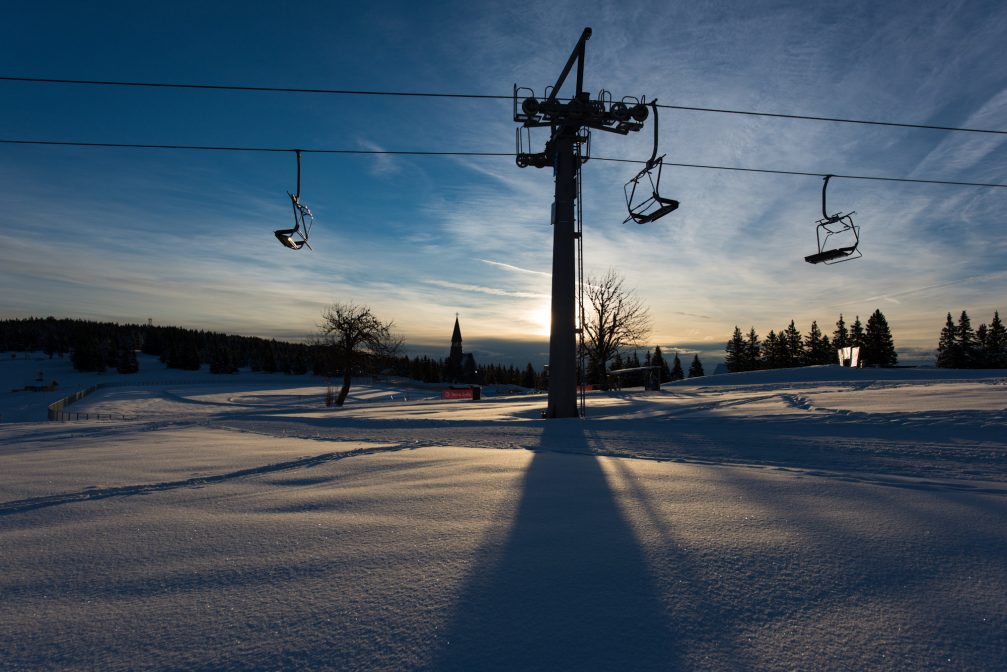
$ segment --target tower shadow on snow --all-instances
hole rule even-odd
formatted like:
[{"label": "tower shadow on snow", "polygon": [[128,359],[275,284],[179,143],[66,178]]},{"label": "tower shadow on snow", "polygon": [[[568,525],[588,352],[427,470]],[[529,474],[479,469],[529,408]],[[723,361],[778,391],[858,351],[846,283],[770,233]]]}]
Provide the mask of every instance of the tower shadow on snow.
[{"label": "tower shadow on snow", "polygon": [[524,475],[520,502],[509,530],[501,542],[486,548],[464,587],[433,664],[436,670],[677,670],[683,665],[665,609],[636,537],[614,499],[597,458],[590,455],[578,421],[553,420],[546,423],[541,440],[542,451],[535,454]]}]

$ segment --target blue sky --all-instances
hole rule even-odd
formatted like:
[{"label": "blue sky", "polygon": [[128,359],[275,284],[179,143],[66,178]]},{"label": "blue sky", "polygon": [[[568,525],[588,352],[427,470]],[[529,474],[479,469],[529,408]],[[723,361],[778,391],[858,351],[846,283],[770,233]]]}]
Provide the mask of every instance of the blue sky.
[{"label": "blue sky", "polygon": [[[295,340],[314,332],[322,308],[333,301],[364,302],[395,323],[415,350],[446,347],[455,313],[460,313],[467,347],[483,360],[544,362],[551,251],[551,171],[517,168],[510,158],[446,158],[303,155],[302,199],[315,213],[314,252],[285,250],[271,232],[291,224],[286,191],[296,188],[293,154],[221,153],[0,145],[0,316],[50,315],[178,325]],[[143,3],[36,3],[7,7],[0,33],[1,76],[507,94],[514,83],[540,90],[553,82],[584,26],[595,30],[587,48],[586,89],[657,98],[663,103],[1007,130],[1007,6],[997,2],[929,2],[299,3],[288,9],[265,3],[174,3],[153,8]],[[631,164],[591,162],[584,172],[585,268],[596,275],[614,267],[651,307],[654,343],[719,358],[734,326],[779,329],[793,319],[804,332],[814,318],[829,333],[837,317],[885,312],[904,360],[926,359],[947,314],[967,309],[976,324],[1006,306],[1007,190],[835,180],[828,189],[830,210],[857,210],[864,259],[828,267],[806,265],[820,212],[819,178],[668,168],[661,186],[683,206],[652,226],[624,225],[622,186],[635,170]],[[0,139],[405,150],[514,151],[510,102],[106,88],[0,82]],[[663,110],[660,147],[670,161],[786,170],[1007,183],[1005,137]],[[649,128],[636,137],[594,137],[596,156],[644,159],[650,152]]]}]

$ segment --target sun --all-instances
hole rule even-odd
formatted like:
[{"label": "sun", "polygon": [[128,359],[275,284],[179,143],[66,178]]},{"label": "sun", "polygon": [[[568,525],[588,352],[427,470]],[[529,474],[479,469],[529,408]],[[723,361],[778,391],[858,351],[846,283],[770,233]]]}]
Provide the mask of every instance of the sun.
[{"label": "sun", "polygon": [[537,306],[528,313],[527,320],[534,328],[533,333],[537,336],[547,336],[550,334],[551,318],[551,308],[550,304],[547,300],[546,302]]}]

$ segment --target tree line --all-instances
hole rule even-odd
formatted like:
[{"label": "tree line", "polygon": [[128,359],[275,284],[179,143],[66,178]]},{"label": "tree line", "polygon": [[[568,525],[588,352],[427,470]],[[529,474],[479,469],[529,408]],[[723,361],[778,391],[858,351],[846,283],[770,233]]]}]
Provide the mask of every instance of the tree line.
[{"label": "tree line", "polygon": [[[347,370],[352,375],[380,375],[401,376],[428,383],[451,383],[447,358],[441,359],[424,355],[411,357],[400,353],[403,341],[396,337],[372,341],[373,348],[355,344],[356,354],[347,367],[338,338],[331,339],[320,333],[304,344],[168,326],[122,324],[53,317],[42,318],[0,319],[0,352],[44,352],[49,358],[70,356],[72,364],[79,371],[98,372],[113,370],[126,374],[140,371],[136,352],[158,357],[168,368],[195,371],[206,365],[213,374],[231,374],[243,369],[259,372],[299,375],[309,373],[329,378],[343,376]],[[510,384],[534,389],[545,387],[544,374],[529,362],[524,369],[511,365],[488,364],[480,368],[483,384]]]},{"label": "tree line", "polygon": [[1007,332],[996,310],[990,325],[983,323],[974,331],[967,313],[963,310],[956,324],[949,312],[939,337],[936,361],[937,366],[943,368],[1007,368]]},{"label": "tree line", "polygon": [[802,335],[792,320],[787,327],[778,332],[771,330],[762,341],[753,326],[745,335],[736,325],[732,336],[725,346],[725,361],[728,371],[733,372],[829,364],[837,361],[836,351],[840,348],[859,347],[861,365],[872,367],[889,367],[897,365],[897,356],[892,335],[886,319],[879,309],[869,317],[865,328],[858,315],[848,328],[841,313],[831,338],[822,332],[816,321],[812,321],[808,334]]},{"label": "tree line", "polygon": [[[663,384],[680,380],[704,376],[705,372],[698,354],[694,354],[687,375],[684,370],[682,362],[677,351],[674,355],[670,366],[659,345],[652,350],[648,349],[642,362],[635,349],[624,357],[621,351],[616,351],[609,365],[609,371],[653,366],[658,368],[659,382]],[[642,386],[645,375],[642,371],[626,374],[622,382],[623,386]],[[600,380],[596,379],[588,382],[599,384]]]}]

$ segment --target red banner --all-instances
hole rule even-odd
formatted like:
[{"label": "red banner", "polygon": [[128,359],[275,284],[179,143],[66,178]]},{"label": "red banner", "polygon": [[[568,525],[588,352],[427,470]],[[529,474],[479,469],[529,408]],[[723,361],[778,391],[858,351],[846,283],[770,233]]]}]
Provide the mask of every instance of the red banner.
[{"label": "red banner", "polygon": [[470,388],[466,389],[446,389],[442,391],[442,399],[473,399],[473,389]]}]

